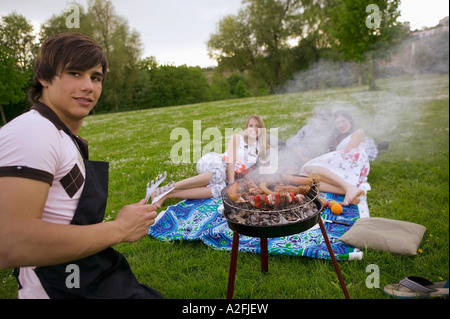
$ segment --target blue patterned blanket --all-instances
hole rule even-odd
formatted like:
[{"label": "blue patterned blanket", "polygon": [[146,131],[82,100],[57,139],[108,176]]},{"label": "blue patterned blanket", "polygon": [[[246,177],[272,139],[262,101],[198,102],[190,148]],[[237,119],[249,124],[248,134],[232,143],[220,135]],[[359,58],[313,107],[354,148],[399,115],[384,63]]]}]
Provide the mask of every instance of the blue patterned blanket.
[{"label": "blue patterned blanket", "polygon": [[[227,222],[220,211],[222,199],[204,199],[200,200],[184,200],[168,208],[165,212],[161,212],[157,222],[149,228],[149,235],[162,241],[185,240],[199,240],[214,249],[231,251],[233,232],[228,226]],[[301,233],[289,236],[268,239],[268,254],[281,254],[293,256],[303,256],[311,258],[331,259],[320,229],[318,224],[310,229]],[[337,260],[362,259],[362,252],[356,248],[339,241],[339,237],[347,231],[360,216],[360,212],[357,205],[345,206],[342,215],[333,215],[327,207],[322,214],[323,220],[336,220],[349,222],[350,226],[326,222],[325,227]],[[240,235],[239,250],[245,252],[260,253],[260,238]],[[327,200],[334,199],[339,202],[343,201],[343,196],[329,193],[322,193]]]}]

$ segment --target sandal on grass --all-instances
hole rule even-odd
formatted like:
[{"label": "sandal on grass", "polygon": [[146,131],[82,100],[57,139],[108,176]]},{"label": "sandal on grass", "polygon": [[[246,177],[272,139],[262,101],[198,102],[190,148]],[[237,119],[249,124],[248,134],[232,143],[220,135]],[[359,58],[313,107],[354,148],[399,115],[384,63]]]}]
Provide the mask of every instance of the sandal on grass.
[{"label": "sandal on grass", "polygon": [[439,282],[434,283],[424,278],[415,276],[409,276],[402,280],[397,284],[389,284],[384,287],[384,292],[391,296],[393,298],[405,299],[426,298],[449,298],[449,281]]}]

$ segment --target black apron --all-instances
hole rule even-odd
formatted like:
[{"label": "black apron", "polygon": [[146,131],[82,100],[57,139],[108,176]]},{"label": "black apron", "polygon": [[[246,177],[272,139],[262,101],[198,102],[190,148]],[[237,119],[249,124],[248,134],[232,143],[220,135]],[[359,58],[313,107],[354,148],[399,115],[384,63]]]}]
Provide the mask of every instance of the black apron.
[{"label": "black apron", "polygon": [[[53,266],[36,267],[35,272],[47,294],[51,298],[73,298],[128,299],[132,298],[143,299],[163,298],[159,292],[139,283],[132,272],[128,262],[122,254],[110,247],[106,249],[88,257],[62,264]],[[75,225],[90,225],[103,222],[108,194],[108,178],[109,164],[105,162],[97,162],[84,159],[86,174],[84,187],[78,205],[71,223]],[[65,281],[72,272],[67,270],[67,265],[75,265],[79,271],[79,287],[69,288]],[[78,148],[80,140],[65,130],[71,136]]]}]

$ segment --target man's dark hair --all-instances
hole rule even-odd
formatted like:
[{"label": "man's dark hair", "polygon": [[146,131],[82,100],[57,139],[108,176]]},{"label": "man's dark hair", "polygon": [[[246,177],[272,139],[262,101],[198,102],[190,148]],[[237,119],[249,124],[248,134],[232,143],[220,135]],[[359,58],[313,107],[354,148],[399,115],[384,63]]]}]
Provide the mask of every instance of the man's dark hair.
[{"label": "man's dark hair", "polygon": [[37,103],[42,95],[42,91],[43,87],[39,80],[45,80],[51,83],[55,75],[60,74],[67,69],[83,71],[90,69],[100,64],[102,66],[103,78],[102,83],[105,80],[107,71],[107,60],[102,48],[97,42],[90,38],[79,33],[64,33],[50,37],[44,41],[35,60],[34,67],[34,72],[32,84],[28,92],[28,98],[31,103]]}]

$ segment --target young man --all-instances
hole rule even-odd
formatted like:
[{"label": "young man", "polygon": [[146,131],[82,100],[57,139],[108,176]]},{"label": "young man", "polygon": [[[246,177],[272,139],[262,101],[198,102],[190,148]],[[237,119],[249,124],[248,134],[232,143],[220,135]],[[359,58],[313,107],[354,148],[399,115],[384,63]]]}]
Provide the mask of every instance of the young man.
[{"label": "young man", "polygon": [[0,268],[18,268],[19,298],[162,298],[159,292],[140,284],[134,276],[124,256],[109,247],[120,242],[133,242],[146,235],[157,214],[153,205],[148,205],[143,201],[123,207],[114,221],[103,222],[108,188],[108,163],[89,161],[87,142],[77,136],[83,120],[90,112],[100,97],[107,70],[107,61],[101,47],[91,39],[77,33],[68,33],[51,37],[43,43],[35,62],[33,83],[29,93],[33,106],[31,110],[7,124],[0,131]]}]

